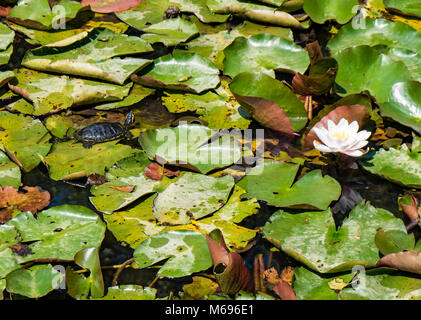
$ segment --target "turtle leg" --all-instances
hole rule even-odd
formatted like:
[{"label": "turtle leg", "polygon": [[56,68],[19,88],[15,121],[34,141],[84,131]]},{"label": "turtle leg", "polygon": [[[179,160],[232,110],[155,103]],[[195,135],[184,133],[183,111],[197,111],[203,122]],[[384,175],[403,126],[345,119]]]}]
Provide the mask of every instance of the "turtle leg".
[{"label": "turtle leg", "polygon": [[81,143],[84,145],[82,146],[88,149],[92,148],[93,144],[93,143],[89,141],[85,141]]}]

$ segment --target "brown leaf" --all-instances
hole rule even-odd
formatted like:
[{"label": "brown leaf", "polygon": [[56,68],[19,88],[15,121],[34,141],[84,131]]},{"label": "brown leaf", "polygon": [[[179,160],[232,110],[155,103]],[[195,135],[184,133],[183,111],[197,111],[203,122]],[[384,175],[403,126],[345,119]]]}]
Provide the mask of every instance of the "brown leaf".
[{"label": "brown leaf", "polygon": [[381,267],[388,267],[417,274],[421,274],[421,252],[406,251],[404,252],[400,252],[386,255],[379,260],[376,264],[376,266]]},{"label": "brown leaf", "polygon": [[287,115],[279,105],[274,102],[261,98],[257,97],[245,96],[239,95],[234,93],[234,96],[244,109],[258,122],[262,125],[268,128],[281,132],[287,133],[294,134],[294,131]]},{"label": "brown leaf", "polygon": [[122,11],[127,10],[140,4],[142,0],[82,0],[82,6],[86,6],[90,5],[92,11],[100,13],[109,13]]},{"label": "brown leaf", "polygon": [[15,244],[8,247],[12,250],[12,251],[20,256],[24,257],[31,254],[32,255],[33,253],[31,249],[28,245],[24,244]]},{"label": "brown leaf", "polygon": [[217,229],[212,232],[211,235],[219,238],[219,242],[213,239],[210,235],[206,235],[207,242],[214,267],[213,271],[216,279],[223,293],[228,294],[234,294],[241,290],[248,292],[253,292],[254,288],[250,274],[242,258],[238,253],[229,251],[223,238],[221,231]]},{"label": "brown leaf", "polygon": [[9,13],[9,12],[11,9],[11,7],[0,7],[0,16],[7,17]]},{"label": "brown leaf", "polygon": [[12,219],[12,216],[13,210],[9,208],[5,208],[0,210],[0,223],[5,223],[11,219]]},{"label": "brown leaf", "polygon": [[145,175],[152,180],[161,181],[163,176],[163,167],[161,166],[157,163],[153,163],[151,164],[145,168]]},{"label": "brown leaf", "polygon": [[87,184],[94,185],[101,185],[105,183],[106,181],[106,177],[102,175],[98,174],[92,174],[90,175],[89,175],[87,180]]},{"label": "brown leaf", "polygon": [[407,205],[401,202],[399,203],[402,209],[402,210],[408,217],[411,221],[419,221],[418,202],[418,201],[411,193],[409,196],[411,200],[411,204],[409,205]]},{"label": "brown leaf", "polygon": [[314,131],[315,126],[318,128],[323,127],[327,128],[327,124],[328,120],[332,120],[336,124],[343,118],[347,119],[349,123],[356,121],[358,122],[360,129],[368,122],[369,118],[369,114],[366,106],[362,105],[350,105],[346,106],[340,106],[334,109],[325,116],[311,128],[304,140],[304,146],[309,148],[313,148],[313,141],[315,140],[320,141]]},{"label": "brown leaf", "polygon": [[112,186],[110,185],[109,187],[116,190],[123,192],[129,193],[133,192],[133,191],[135,187],[136,186]]},{"label": "brown leaf", "polygon": [[282,300],[297,300],[297,298],[290,284],[287,282],[283,280],[281,280],[275,285],[274,289],[273,289]]},{"label": "brown leaf", "polygon": [[323,58],[323,54],[319,43],[317,40],[310,43],[306,44],[306,48],[310,59],[310,64],[314,64],[316,63]]},{"label": "brown leaf", "polygon": [[291,285],[292,285],[292,283],[294,275],[294,268],[290,266],[288,266],[284,268],[281,273],[281,279],[287,282]]}]

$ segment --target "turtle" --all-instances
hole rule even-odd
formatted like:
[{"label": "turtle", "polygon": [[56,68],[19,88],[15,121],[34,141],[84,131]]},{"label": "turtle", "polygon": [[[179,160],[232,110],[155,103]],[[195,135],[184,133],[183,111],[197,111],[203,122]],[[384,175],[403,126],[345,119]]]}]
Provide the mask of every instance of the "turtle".
[{"label": "turtle", "polygon": [[82,143],[85,148],[91,148],[95,143],[99,143],[113,140],[125,137],[130,139],[131,135],[129,131],[128,133],[128,129],[134,122],[134,114],[130,111],[127,116],[125,120],[123,125],[119,123],[105,122],[101,122],[92,124],[82,129],[78,130],[74,133],[74,138]]}]

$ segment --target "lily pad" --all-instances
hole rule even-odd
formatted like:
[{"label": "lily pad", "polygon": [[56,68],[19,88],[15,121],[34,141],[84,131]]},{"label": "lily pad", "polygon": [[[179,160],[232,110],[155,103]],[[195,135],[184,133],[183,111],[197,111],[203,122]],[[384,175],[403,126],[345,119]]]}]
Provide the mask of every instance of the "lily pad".
[{"label": "lily pad", "polygon": [[108,287],[107,292],[105,296],[101,298],[97,298],[96,300],[155,300],[157,291],[157,289],[149,287],[144,287],[137,285],[119,285],[121,286]]},{"label": "lily pad", "polygon": [[[82,249],[91,247],[98,248],[103,240],[105,229],[105,225],[101,220],[99,216],[89,209],[81,206],[71,205],[64,205],[51,208],[38,213],[36,219],[31,212],[23,212],[18,215],[6,223],[0,226],[0,278],[4,277],[12,271],[21,267],[20,263],[31,261],[38,259],[56,259],[68,261],[73,261],[75,254]],[[27,254],[22,256],[14,252],[8,247],[23,242],[31,242],[27,245],[23,245]]]},{"label": "lily pad", "polygon": [[224,63],[224,74],[234,77],[241,72],[262,72],[274,77],[275,75],[274,70],[280,70],[290,72],[297,72],[304,73],[308,66],[310,61],[307,52],[293,42],[288,40],[284,39],[268,34],[258,34],[248,38],[242,37],[236,38],[224,51],[225,58]]},{"label": "lily pad", "polygon": [[234,185],[234,179],[229,175],[217,178],[195,173],[186,172],[173,183],[168,186],[164,191],[158,194],[154,201],[154,215],[159,222],[173,224],[186,224],[191,222],[192,219],[197,220],[214,212],[221,208],[226,202],[231,190]]},{"label": "lily pad", "polygon": [[26,69],[20,69],[14,72],[19,82],[15,85],[9,84],[12,90],[33,103],[32,110],[25,106],[25,113],[36,115],[40,115],[57,112],[75,106],[111,101],[117,101],[121,100],[128,95],[133,83],[129,83],[124,86],[81,79],[71,78],[64,76],[55,76],[48,74]]},{"label": "lily pad", "polygon": [[3,72],[0,72],[0,87],[1,87],[9,82],[9,80],[13,79],[14,77],[14,73],[11,71],[7,71]]},{"label": "lily pad", "polygon": [[[216,140],[218,132],[210,129],[204,126],[193,124],[183,124],[173,128],[165,128],[154,130],[149,130],[145,132],[140,136],[139,141],[142,147],[146,152],[150,159],[154,159],[162,164],[166,163],[189,168],[202,173],[207,173],[213,169],[226,167],[238,161],[241,156],[241,147],[233,135],[222,135]],[[215,139],[208,143],[211,138]]]},{"label": "lily pad", "polygon": [[82,8],[80,2],[69,0],[59,0],[56,5],[61,7],[50,7],[49,0],[21,0],[9,11],[8,18],[22,25],[38,29],[50,29],[59,24],[62,20],[66,21],[75,18],[78,13]]},{"label": "lily pad", "polygon": [[398,11],[404,14],[408,14],[413,15],[420,17],[421,17],[421,8],[419,2],[415,0],[384,0],[384,4],[386,8],[390,9],[390,8]]},{"label": "lily pad", "polygon": [[194,111],[199,115],[199,118],[206,122],[207,126],[212,129],[229,129],[233,128],[244,129],[248,128],[251,120],[245,117],[240,107],[230,91],[227,81],[222,80],[220,86],[216,89],[216,93],[210,91],[200,95],[187,93],[183,94],[179,93],[168,93],[162,99],[165,106],[171,113],[178,113],[190,111]]},{"label": "lily pad", "polygon": [[137,37],[117,34],[107,29],[94,29],[87,37],[68,46],[60,47],[42,47],[31,51],[26,54],[22,61],[22,65],[28,68],[44,71],[74,75],[95,78],[121,84],[133,73],[148,65],[153,61],[137,58],[127,58],[123,59],[118,57],[126,55],[135,54],[152,51],[152,47],[145,41]]},{"label": "lily pad", "polygon": [[[315,170],[311,171],[294,183],[300,165],[296,164],[281,162],[266,162],[251,169],[247,176],[240,180],[238,185],[246,190],[247,194],[243,197],[254,197],[260,200],[266,201],[269,205],[273,205],[278,207],[311,208],[323,210],[327,209],[330,203],[338,199],[341,194],[341,186],[336,180],[327,175],[323,177],[320,170]],[[314,190],[318,190],[318,197],[314,197]]]},{"label": "lily pad", "polygon": [[215,88],[219,83],[219,70],[207,59],[195,53],[188,52],[179,50],[175,50],[172,55],[166,55],[155,60],[152,69],[140,75],[133,75],[131,80],[146,86],[200,93],[206,90]]},{"label": "lily pad", "polygon": [[174,19],[167,19],[161,22],[154,24],[143,29],[146,34],[142,35],[142,39],[150,43],[160,42],[167,46],[173,46],[178,44],[182,42],[185,42],[200,32],[194,23],[178,17]]},{"label": "lily pad", "polygon": [[412,151],[404,144],[403,144],[400,149],[391,148],[388,150],[383,149],[383,148],[376,152],[370,157],[364,160],[362,163],[363,168],[372,173],[383,177],[389,180],[402,185],[415,188],[421,188],[421,157],[420,153]]},{"label": "lily pad", "polygon": [[134,150],[130,147],[126,145],[118,144],[118,141],[114,141],[97,144],[89,149],[84,148],[82,144],[69,141],[55,144],[50,153],[45,157],[43,161],[48,168],[51,179],[56,180],[81,178],[93,174],[105,175],[105,170],[122,159],[129,157],[133,154]]},{"label": "lily pad", "polygon": [[11,45],[13,41],[15,36],[15,32],[2,23],[0,23],[0,49],[1,51],[5,50]]},{"label": "lily pad", "polygon": [[[162,182],[148,178],[144,173],[145,169],[150,163],[146,156],[143,152],[138,152],[132,157],[121,160],[116,164],[117,168],[110,168],[106,175],[107,183],[97,186],[93,186],[91,189],[92,197],[90,197],[90,201],[98,211],[109,214],[126,206],[146,194],[154,192],[155,188]],[[133,187],[133,191],[129,192],[125,191],[123,187]]]},{"label": "lily pad", "polygon": [[377,229],[382,228],[386,231],[393,230],[406,231],[402,220],[396,218],[387,210],[375,208],[368,203],[363,201],[355,207],[344,221],[341,227],[336,228],[330,209],[320,212],[308,212],[295,214],[280,210],[275,213],[266,224],[264,228],[264,236],[283,251],[314,270],[323,273],[331,273],[350,270],[356,265],[368,267],[373,267],[379,258],[379,253],[374,240]]},{"label": "lily pad", "polygon": [[44,125],[37,119],[21,115],[17,115],[6,111],[0,111],[0,127],[5,130],[0,131],[0,149],[7,153],[12,160],[28,172],[37,167],[41,161],[41,157],[46,156],[52,146],[49,142],[51,137]]},{"label": "lily pad", "polygon": [[303,8],[305,12],[309,15],[312,20],[317,23],[322,24],[328,20],[336,20],[338,23],[343,24],[347,23],[356,13],[356,9],[355,11],[354,8],[358,8],[359,2],[358,0],[304,0]]},{"label": "lily pad", "polygon": [[421,82],[410,81],[408,82],[404,82],[396,83],[392,88],[389,101],[380,105],[382,115],[389,117],[400,123],[410,127],[421,134]]},{"label": "lily pad", "polygon": [[13,162],[8,158],[6,154],[0,151],[0,185],[4,187],[5,186],[11,186],[17,189],[20,186],[21,182],[21,174],[19,166]]},{"label": "lily pad", "polygon": [[[403,62],[393,60],[387,56],[378,52],[377,50],[367,46],[358,46],[342,50],[333,56],[338,61],[339,69],[337,74],[336,81],[345,91],[346,94],[352,94],[361,92],[367,90],[375,97],[378,103],[382,103],[388,101],[390,92],[394,84],[398,82],[402,82],[412,80],[408,70]],[[341,91],[340,95],[345,95]]]},{"label": "lily pad", "polygon": [[36,265],[26,269],[21,269],[11,272],[6,279],[6,288],[8,292],[25,296],[31,298],[38,298],[44,296],[56,288],[59,283],[63,280],[65,275],[54,269],[52,265]]},{"label": "lily pad", "polygon": [[163,260],[168,259],[160,269],[157,274],[162,277],[177,278],[187,276],[193,273],[205,270],[212,266],[212,260],[210,256],[205,236],[197,232],[191,231],[181,230],[179,231],[171,231],[159,234],[142,242],[135,250],[133,255],[140,268],[145,268]]},{"label": "lily pad", "polygon": [[155,89],[149,88],[144,87],[138,84],[134,84],[130,91],[129,95],[122,100],[121,101],[106,103],[95,106],[96,111],[97,110],[108,110],[126,107],[131,106],[139,102],[148,96],[153,94],[155,93]]},{"label": "lily pad", "polygon": [[160,225],[155,221],[155,217],[153,213],[153,201],[156,196],[151,196],[136,206],[125,211],[123,210],[112,213],[114,214],[104,216],[108,227],[118,241],[124,242],[134,248],[148,238],[160,233],[172,230],[186,230],[197,231],[206,234],[217,228],[221,230],[228,246],[232,249],[240,249],[246,247],[249,241],[255,237],[258,230],[249,229],[238,225],[241,221],[247,217],[258,213],[259,209],[259,205],[256,199],[242,200],[241,197],[245,192],[242,188],[235,186],[232,194],[225,205],[210,216],[194,222],[194,224],[190,224],[175,226],[166,226]]},{"label": "lily pad", "polygon": [[260,123],[266,127],[279,131],[291,133],[295,131],[299,131],[307,124],[307,114],[301,101],[284,85],[279,81],[263,73],[251,73],[245,72],[236,76],[230,84],[230,88],[236,98],[246,111],[256,119]]}]

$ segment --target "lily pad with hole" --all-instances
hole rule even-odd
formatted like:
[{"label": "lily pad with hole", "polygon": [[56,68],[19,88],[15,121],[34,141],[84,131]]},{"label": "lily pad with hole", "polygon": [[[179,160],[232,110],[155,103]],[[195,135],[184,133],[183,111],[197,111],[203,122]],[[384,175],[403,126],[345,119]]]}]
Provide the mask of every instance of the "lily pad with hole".
[{"label": "lily pad with hole", "polygon": [[43,160],[49,171],[50,178],[57,181],[58,180],[76,179],[88,176],[94,174],[105,175],[105,170],[119,161],[132,155],[134,151],[129,145],[118,144],[118,141],[114,141],[96,144],[90,149],[83,147],[82,143],[77,143],[74,141],[68,141],[66,142],[58,143],[54,145],[51,151]]},{"label": "lily pad with hole", "polygon": [[234,179],[229,175],[217,178],[195,173],[186,172],[182,175],[174,182],[167,186],[166,189],[158,194],[154,201],[154,206],[153,210],[155,218],[161,223],[178,224],[188,224],[193,220],[197,220],[211,214],[221,208],[225,204],[228,199],[230,192],[234,185]]},{"label": "lily pad with hole", "polygon": [[205,236],[198,232],[183,230],[171,231],[159,234],[144,241],[136,248],[133,255],[137,264],[142,268],[150,266],[158,262],[168,259],[158,271],[158,275],[163,277],[174,278],[184,277],[196,272],[204,271],[212,266],[212,260],[210,256]]},{"label": "lily pad with hole", "polygon": [[120,101],[128,95],[133,83],[129,83],[123,86],[107,83],[82,79],[70,78],[67,76],[56,76],[27,69],[20,69],[15,71],[15,75],[17,79],[17,83],[9,84],[12,90],[31,102],[32,104],[27,103],[23,106],[25,113],[35,115],[41,115],[58,112],[69,108],[75,106],[105,102]]},{"label": "lily pad with hole", "polygon": [[27,269],[19,269],[12,272],[6,277],[6,288],[8,292],[21,295],[30,298],[39,298],[46,295],[57,287],[65,277],[65,275],[54,269],[52,265],[38,265],[32,266]]},{"label": "lily pad with hole", "polygon": [[160,185],[161,181],[153,180],[149,178],[145,175],[145,168],[151,163],[147,158],[144,152],[137,152],[133,157],[121,160],[116,164],[116,168],[110,168],[107,172],[105,176],[108,182],[101,185],[92,187],[90,201],[98,211],[109,214],[126,206],[143,196],[154,191]]},{"label": "lily pad with hole", "polygon": [[368,90],[371,95],[375,97],[378,103],[387,102],[392,88],[395,83],[409,81],[413,79],[404,63],[400,61],[395,61],[389,57],[380,53],[375,49],[368,46],[358,46],[343,50],[335,54],[334,57],[338,62],[339,68],[336,78],[336,83],[344,89],[340,93],[341,95],[356,94]]},{"label": "lily pad with hole", "polygon": [[[310,208],[322,210],[326,210],[331,202],[337,200],[341,194],[341,186],[336,180],[329,176],[322,176],[321,171],[317,170],[311,171],[299,179],[294,183],[300,165],[283,162],[265,162],[251,169],[245,177],[238,182],[238,185],[248,192],[244,197],[254,197],[260,200],[264,200],[270,205],[281,207],[304,208]],[[317,189],[318,196],[314,198],[314,193]]]},{"label": "lily pad with hole", "polygon": [[173,54],[166,55],[155,60],[151,69],[140,73],[131,77],[133,81],[149,87],[153,87],[171,89],[197,93],[200,93],[206,90],[215,88],[219,83],[219,70],[207,59],[195,53],[178,50],[174,50]]},{"label": "lily pad with hole", "polygon": [[310,61],[307,52],[290,40],[283,39],[273,35],[267,34],[258,34],[248,38],[242,37],[236,38],[224,51],[225,58],[224,61],[224,74],[228,75],[232,78],[242,72],[262,72],[274,77],[275,75],[274,70],[280,70],[290,72],[297,72],[304,73],[308,66]]},{"label": "lily pad with hole", "polygon": [[7,153],[12,160],[28,172],[37,167],[41,161],[42,157],[47,155],[51,147],[51,143],[49,143],[51,136],[40,120],[29,117],[11,113],[3,110],[0,114],[0,127],[3,129],[0,133],[0,149]]},{"label": "lily pad with hole", "polygon": [[386,231],[395,230],[405,232],[405,227],[401,219],[396,218],[389,211],[371,206],[368,202],[363,201],[351,210],[349,215],[337,229],[335,225],[331,210],[306,212],[296,214],[281,210],[276,212],[264,226],[264,237],[286,253],[315,271],[323,273],[331,273],[351,270],[356,265],[367,267],[373,267],[379,258],[379,252],[374,240],[378,227]]},{"label": "lily pad with hole", "polygon": [[188,168],[203,173],[207,173],[213,169],[226,167],[238,161],[241,157],[241,147],[235,137],[235,135],[225,134],[218,135],[218,130],[212,130],[205,126],[193,124],[183,124],[172,128],[164,128],[153,130],[149,130],[141,134],[139,141],[142,147],[146,152],[149,158],[156,160],[162,164],[166,163]]},{"label": "lily pad with hole", "polygon": [[393,148],[386,150],[382,148],[373,154],[369,155],[364,159],[362,159],[362,167],[366,170],[372,173],[380,176],[386,179],[405,186],[415,188],[421,188],[421,157],[420,153],[409,149],[404,143],[399,149]]},{"label": "lily pad with hole", "polygon": [[151,60],[127,57],[123,59],[121,56],[136,54],[153,51],[152,47],[145,41],[137,37],[114,33],[111,30],[98,28],[90,32],[88,36],[67,46],[61,47],[43,47],[34,49],[26,54],[22,61],[22,65],[28,68],[34,69],[42,71],[80,76],[109,81],[118,84],[123,84],[128,77],[133,73],[139,70],[152,62]]},{"label": "lily pad with hole", "polygon": [[382,115],[389,117],[402,124],[410,127],[421,134],[421,82],[410,81],[408,82],[404,82],[396,83],[392,88],[389,101],[380,105]]},{"label": "lily pad with hole", "polygon": [[347,23],[356,13],[359,4],[358,0],[304,0],[303,8],[306,13],[310,16],[311,20],[317,23],[322,24],[328,20],[336,20],[338,23],[343,24]]}]

